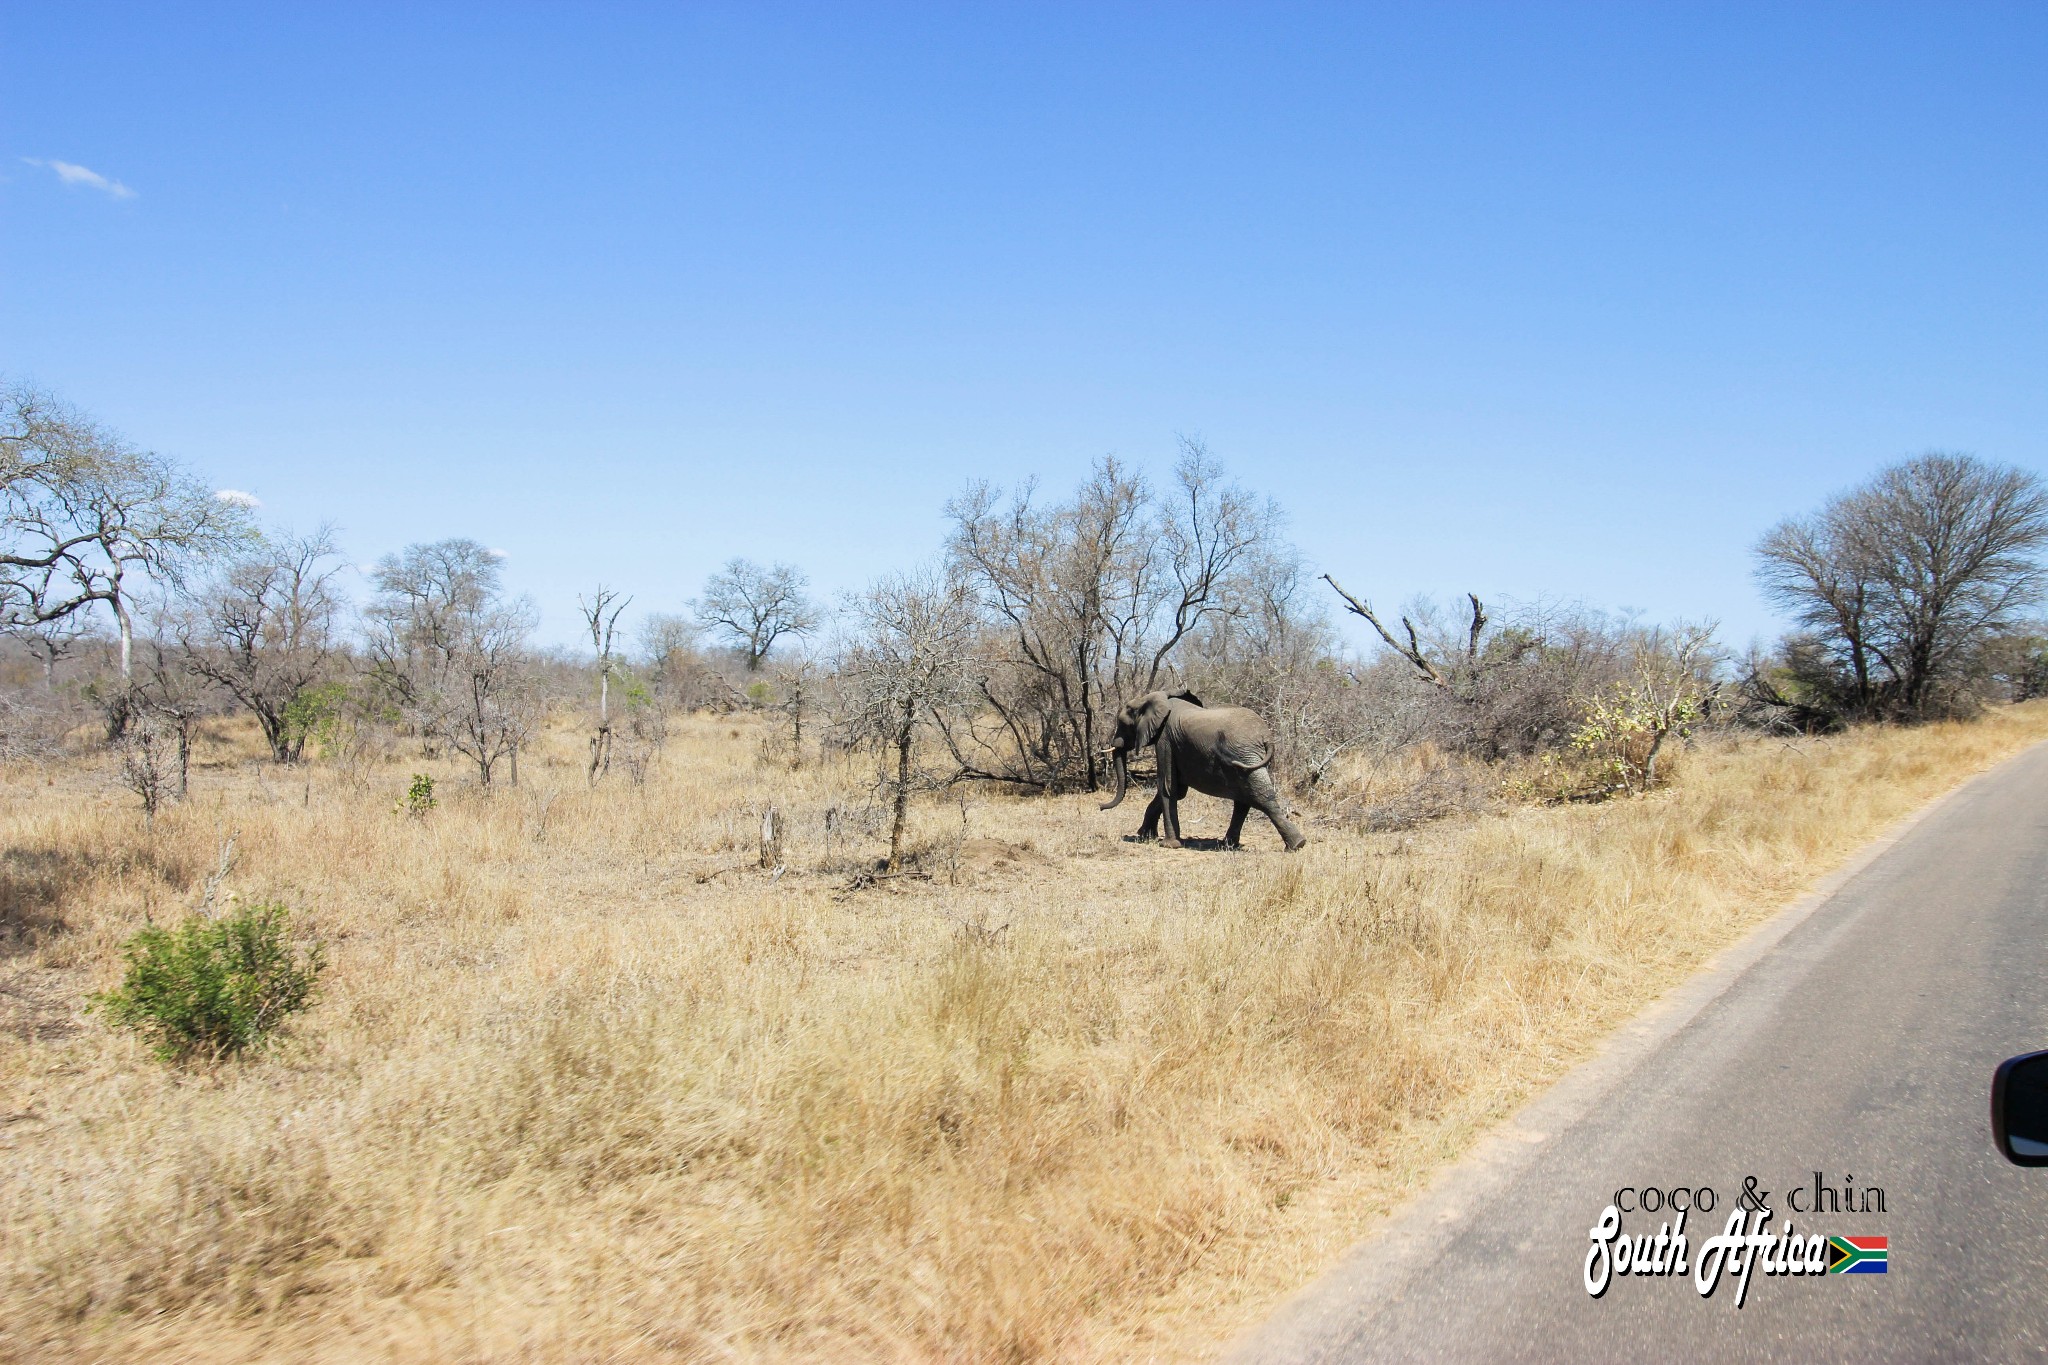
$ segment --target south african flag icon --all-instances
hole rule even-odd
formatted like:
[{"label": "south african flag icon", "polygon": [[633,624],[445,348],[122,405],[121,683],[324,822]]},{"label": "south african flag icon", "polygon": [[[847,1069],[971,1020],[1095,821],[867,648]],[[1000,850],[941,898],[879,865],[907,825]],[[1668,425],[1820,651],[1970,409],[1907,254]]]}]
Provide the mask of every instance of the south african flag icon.
[{"label": "south african flag icon", "polygon": [[1888,1237],[1858,1237],[1829,1236],[1827,1274],[1856,1273],[1888,1273]]}]

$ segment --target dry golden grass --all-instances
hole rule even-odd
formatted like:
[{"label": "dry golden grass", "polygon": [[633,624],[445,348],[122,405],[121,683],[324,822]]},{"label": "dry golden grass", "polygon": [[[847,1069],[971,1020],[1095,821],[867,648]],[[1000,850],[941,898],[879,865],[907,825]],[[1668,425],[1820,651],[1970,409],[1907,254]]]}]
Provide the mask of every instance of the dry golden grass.
[{"label": "dry golden grass", "polygon": [[[4,774],[0,905],[15,928],[0,954],[0,1357],[100,1359],[1140,1358],[1202,1355],[1274,1304],[1488,1123],[1583,1056],[1598,1037],[1901,814],[2048,731],[2048,706],[2033,704],[1975,722],[1803,742],[1729,741],[1686,755],[1674,788],[1638,802],[1513,811],[1405,834],[1351,835],[1310,822],[1311,847],[1290,858],[1261,824],[1242,855],[1127,844],[1138,809],[978,795],[917,810],[927,880],[841,891],[880,842],[858,828],[859,771],[768,763],[752,721],[689,721],[647,785],[584,790],[567,733],[518,790],[478,796],[442,765],[443,806],[421,821],[390,811],[417,762],[393,761],[353,788],[327,769],[266,770],[237,729],[210,743],[191,798],[146,833],[131,801],[86,767]],[[176,1074],[77,1011],[85,994],[113,983],[124,936],[191,906],[228,830],[238,831],[238,896],[288,901],[330,946],[323,998],[285,1048],[256,1063]],[[773,802],[791,818],[790,869],[777,879],[752,867],[758,807]],[[1189,803],[1190,834],[1221,833],[1222,803]],[[828,849],[824,812],[847,810]]]}]

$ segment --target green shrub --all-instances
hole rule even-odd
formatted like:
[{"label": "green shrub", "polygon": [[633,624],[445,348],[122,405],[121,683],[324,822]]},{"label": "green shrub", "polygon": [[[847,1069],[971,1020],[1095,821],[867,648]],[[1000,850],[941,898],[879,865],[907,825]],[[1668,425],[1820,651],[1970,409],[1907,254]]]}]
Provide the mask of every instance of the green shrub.
[{"label": "green shrub", "polygon": [[284,734],[294,753],[302,751],[308,740],[316,741],[325,749],[331,751],[335,745],[350,695],[348,686],[340,681],[300,688],[285,706],[283,714]]},{"label": "green shrub", "polygon": [[263,905],[218,920],[195,916],[173,930],[153,926],[139,931],[122,947],[128,970],[119,988],[94,997],[89,1006],[113,1025],[131,1029],[148,1041],[158,1059],[168,1063],[221,1058],[259,1045],[291,1015],[307,1006],[325,958],[318,944],[300,954],[289,940],[290,914],[283,905]]},{"label": "green shrub", "polygon": [[429,774],[413,774],[407,793],[394,804],[394,813],[408,814],[416,818],[422,818],[437,805],[434,779]]}]

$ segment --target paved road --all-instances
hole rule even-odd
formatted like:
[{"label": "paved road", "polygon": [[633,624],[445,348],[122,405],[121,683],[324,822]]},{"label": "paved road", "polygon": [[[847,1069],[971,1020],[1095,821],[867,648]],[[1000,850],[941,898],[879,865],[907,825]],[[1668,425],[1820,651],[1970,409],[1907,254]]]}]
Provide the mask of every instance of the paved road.
[{"label": "paved road", "polygon": [[[1534,1107],[1235,1353],[1241,1361],[1795,1359],[1939,1360],[2048,1358],[2048,1170],[2010,1167],[1991,1148],[1986,1117],[1990,1072],[2005,1055],[2048,1045],[2048,745],[1981,777],[1941,804],[1811,910],[1745,950],[1755,960],[1727,968],[1635,1032],[1647,1039],[1631,1057],[1627,1042]],[[1789,1217],[1804,1232],[1889,1237],[1888,1273],[1771,1278],[1754,1272],[1741,1308],[1728,1275],[1707,1299],[1691,1276],[1617,1277],[1599,1301],[1583,1285],[1591,1229],[1620,1186],[1712,1186],[1718,1210],[1686,1219],[1692,1266],[1752,1175],[1783,1224],[1787,1190],[1812,1187],[1816,1170],[1830,1186],[1881,1187],[1886,1212]],[[1626,1216],[1623,1230],[1656,1234],[1668,1214]]]}]

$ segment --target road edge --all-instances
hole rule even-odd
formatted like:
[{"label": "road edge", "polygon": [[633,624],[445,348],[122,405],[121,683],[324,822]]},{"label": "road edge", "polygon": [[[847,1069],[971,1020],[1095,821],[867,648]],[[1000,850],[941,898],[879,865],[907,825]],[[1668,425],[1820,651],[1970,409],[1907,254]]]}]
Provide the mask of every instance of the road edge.
[{"label": "road edge", "polygon": [[1652,1054],[1714,1003],[1782,940],[1915,829],[1975,785],[2048,744],[2046,739],[2026,746],[1970,776],[1903,817],[1862,846],[1803,894],[1703,961],[1693,974],[1610,1033],[1591,1056],[1477,1139],[1466,1153],[1447,1165],[1331,1266],[1286,1300],[1276,1311],[1232,1340],[1219,1357],[1226,1365],[1278,1365],[1319,1360],[1338,1323],[1356,1320],[1356,1305],[1402,1284],[1440,1250],[1467,1214],[1507,1187],[1535,1159],[1545,1143],[1589,1113]]}]

